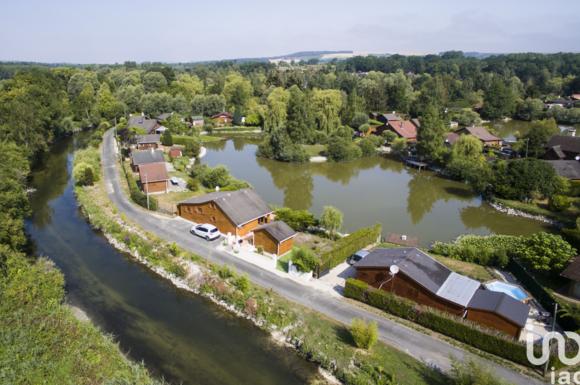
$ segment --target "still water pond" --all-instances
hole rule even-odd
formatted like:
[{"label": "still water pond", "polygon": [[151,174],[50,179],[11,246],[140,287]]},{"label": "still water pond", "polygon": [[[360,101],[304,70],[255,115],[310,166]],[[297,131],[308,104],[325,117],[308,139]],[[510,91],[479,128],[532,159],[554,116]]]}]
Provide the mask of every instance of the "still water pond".
[{"label": "still water pond", "polygon": [[33,186],[37,189],[31,198],[33,216],[26,222],[27,231],[36,245],[38,254],[50,257],[65,274],[68,300],[86,311],[93,321],[105,331],[116,336],[123,350],[136,360],[143,360],[157,375],[162,376],[176,384],[209,385],[247,384],[260,385],[278,384],[293,385],[305,383],[315,375],[315,368],[297,357],[293,352],[273,346],[268,336],[246,321],[232,316],[207,300],[176,289],[167,282],[111,247],[104,238],[92,230],[78,211],[70,177],[72,154],[75,143],[70,139],[56,144],[43,163],[44,167],[33,174]]},{"label": "still water pond", "polygon": [[203,162],[213,166],[220,164],[226,165],[235,177],[248,181],[268,203],[298,209],[308,209],[319,215],[325,205],[335,206],[344,213],[344,230],[349,231],[376,223],[382,223],[384,234],[393,233],[418,236],[421,245],[427,245],[436,240],[451,240],[464,233],[487,234],[493,233],[514,234],[528,234],[547,229],[542,223],[499,213],[471,192],[465,184],[440,178],[429,172],[406,168],[401,162],[379,156],[359,159],[351,162],[306,164],[285,163],[255,157],[257,142],[242,139],[233,139],[226,141],[207,144],[208,152]]}]

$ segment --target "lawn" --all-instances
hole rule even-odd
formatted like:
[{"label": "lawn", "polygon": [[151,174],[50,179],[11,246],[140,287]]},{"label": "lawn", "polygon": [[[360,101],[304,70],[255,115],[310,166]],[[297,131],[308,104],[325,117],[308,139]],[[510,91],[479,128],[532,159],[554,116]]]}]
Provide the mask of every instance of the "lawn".
[{"label": "lawn", "polygon": [[294,241],[295,246],[302,247],[309,250],[313,251],[315,254],[319,255],[327,251],[331,250],[335,242],[327,238],[323,238],[317,235],[309,233],[305,233],[299,232]]},{"label": "lawn", "polygon": [[326,145],[320,144],[309,145],[303,144],[302,146],[306,152],[310,157],[317,156],[319,156],[326,151]]},{"label": "lawn", "polygon": [[216,136],[205,135],[201,135],[200,134],[199,139],[202,143],[213,142],[215,142],[224,140],[224,138]]}]

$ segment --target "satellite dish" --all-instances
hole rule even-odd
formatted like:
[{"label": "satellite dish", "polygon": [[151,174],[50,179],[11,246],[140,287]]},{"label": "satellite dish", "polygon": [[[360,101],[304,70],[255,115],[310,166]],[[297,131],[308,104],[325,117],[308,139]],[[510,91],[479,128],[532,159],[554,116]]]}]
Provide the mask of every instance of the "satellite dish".
[{"label": "satellite dish", "polygon": [[391,265],[389,269],[391,274],[392,275],[396,275],[400,270],[398,266],[396,265]]}]

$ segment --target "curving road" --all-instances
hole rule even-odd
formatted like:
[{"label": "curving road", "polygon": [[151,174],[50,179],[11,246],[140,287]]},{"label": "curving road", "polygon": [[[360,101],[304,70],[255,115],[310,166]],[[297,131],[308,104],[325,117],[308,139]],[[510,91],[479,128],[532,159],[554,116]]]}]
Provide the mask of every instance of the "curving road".
[{"label": "curving road", "polygon": [[116,149],[116,145],[112,128],[105,133],[102,151],[102,160],[104,172],[104,178],[109,198],[128,219],[137,223],[145,230],[156,234],[167,241],[174,242],[180,246],[202,256],[212,262],[220,264],[227,264],[248,275],[251,281],[265,288],[271,289],[290,300],[317,311],[332,319],[348,325],[355,316],[378,322],[380,339],[387,344],[397,348],[426,363],[448,371],[451,367],[451,357],[461,360],[471,359],[488,367],[497,375],[514,384],[522,385],[543,384],[540,380],[529,377],[468,352],[460,348],[397,323],[325,293],[274,274],[226,253],[215,249],[219,241],[209,242],[190,235],[189,230],[192,224],[180,218],[168,218],[151,213],[130,202],[120,187]]}]

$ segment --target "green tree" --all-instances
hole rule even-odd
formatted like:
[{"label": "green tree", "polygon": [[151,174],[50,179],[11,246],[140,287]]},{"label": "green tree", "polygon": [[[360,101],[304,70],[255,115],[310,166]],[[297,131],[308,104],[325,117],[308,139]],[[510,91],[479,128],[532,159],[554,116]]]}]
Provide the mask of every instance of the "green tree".
[{"label": "green tree", "polygon": [[252,95],[253,89],[250,81],[237,72],[232,72],[226,76],[223,90],[223,94],[226,100],[228,107],[232,109],[236,107],[245,108],[247,103]]},{"label": "green tree", "polygon": [[79,163],[74,166],[73,172],[73,176],[75,180],[75,184],[81,186],[90,186],[94,184],[95,178],[95,171],[91,165],[84,163]]},{"label": "green tree", "polygon": [[447,169],[451,175],[458,179],[467,181],[473,186],[476,191],[485,191],[490,178],[490,169],[483,154],[483,145],[479,139],[470,135],[461,135],[457,141],[453,146],[451,152],[450,159],[447,165]]},{"label": "green tree", "polygon": [[545,272],[558,273],[566,267],[570,259],[576,255],[576,250],[559,235],[543,232],[539,232],[524,238],[523,241],[515,244],[515,250],[512,252],[514,256],[536,271]]},{"label": "green tree", "polygon": [[530,129],[518,140],[517,147],[523,155],[533,157],[541,157],[545,152],[545,147],[550,138],[560,132],[560,131],[556,122],[553,118],[544,120],[532,122]]},{"label": "green tree", "polygon": [[352,142],[350,138],[347,138],[335,136],[328,141],[327,150],[327,154],[328,158],[334,161],[346,161],[356,159],[362,157],[362,152],[361,148]]},{"label": "green tree", "polygon": [[531,98],[527,98],[527,99],[518,103],[516,111],[516,117],[519,119],[529,121],[536,120],[542,117],[544,108],[544,103],[539,99]]},{"label": "green tree", "polygon": [[508,162],[502,161],[496,162],[493,167],[493,178],[491,184],[494,193],[499,196],[508,199],[513,199],[525,201],[537,197],[550,197],[555,194],[562,193],[566,186],[564,182],[555,172],[552,166],[541,160],[529,158],[530,159],[519,159]]},{"label": "green tree", "polygon": [[319,263],[319,259],[309,250],[301,247],[297,247],[292,250],[291,261],[296,265],[299,271],[304,272],[308,272],[312,271],[316,268]]},{"label": "green tree", "polygon": [[312,99],[314,115],[319,129],[329,135],[336,131],[340,125],[340,118],[339,114],[342,107],[342,93],[338,90],[314,90]]},{"label": "green tree", "polygon": [[285,127],[287,115],[287,105],[290,97],[289,92],[281,87],[275,87],[267,97],[267,109],[264,121],[264,129],[268,132]]},{"label": "green tree", "polygon": [[174,95],[182,95],[186,100],[191,101],[195,95],[202,94],[204,86],[202,81],[195,75],[192,75],[183,73],[178,75],[175,81],[171,82],[171,90]]},{"label": "green tree", "polygon": [[445,138],[446,128],[437,108],[431,105],[427,107],[421,121],[421,128],[418,132],[417,139],[417,150],[421,156],[429,160],[440,163],[443,159],[446,149],[444,144]]},{"label": "green tree", "polygon": [[143,76],[143,84],[146,92],[150,93],[155,92],[161,92],[166,90],[167,86],[167,80],[163,73],[159,72],[152,71],[147,73]]},{"label": "green tree", "polygon": [[320,218],[320,222],[321,226],[330,232],[330,235],[334,236],[338,230],[342,227],[343,219],[343,215],[341,211],[336,208],[332,206],[324,206],[322,214]]},{"label": "green tree", "polygon": [[495,75],[489,88],[485,93],[484,100],[484,104],[482,112],[485,117],[489,119],[498,119],[503,117],[510,116],[514,113],[515,107],[515,96],[511,87],[506,86],[506,83],[498,76]]},{"label": "green tree", "polygon": [[391,144],[391,150],[393,154],[398,155],[403,155],[407,149],[408,147],[407,141],[405,138],[399,137],[395,137]]},{"label": "green tree", "polygon": [[310,141],[315,125],[313,114],[310,105],[304,92],[302,92],[298,86],[294,85],[289,88],[289,97],[287,109],[287,121],[286,125],[288,134],[293,143],[306,143]]},{"label": "green tree", "polygon": [[351,323],[350,332],[356,346],[360,348],[370,350],[376,343],[378,339],[378,327],[376,322],[368,322],[368,323],[363,320],[358,318],[354,318]]},{"label": "green tree", "polygon": [[162,133],[162,134],[160,139],[163,146],[172,146],[173,144],[173,138],[170,130],[168,129]]},{"label": "green tree", "polygon": [[226,100],[224,96],[220,95],[215,95],[198,95],[194,96],[191,103],[192,111],[193,115],[211,116],[224,111],[226,106]]},{"label": "green tree", "polygon": [[257,155],[263,157],[286,162],[303,162],[308,160],[309,158],[307,154],[301,145],[293,143],[292,142],[285,129],[275,129],[272,133],[265,138],[258,148]]},{"label": "green tree", "polygon": [[188,157],[196,157],[198,156],[201,149],[201,144],[198,140],[193,140],[191,141],[186,142],[183,154]]},{"label": "green tree", "polygon": [[123,114],[123,110],[124,108],[120,101],[113,95],[108,84],[104,82],[100,87],[96,97],[96,108],[98,113],[101,117],[106,119],[111,120]]},{"label": "green tree", "polygon": [[317,221],[313,214],[306,210],[295,210],[287,207],[283,207],[275,210],[275,214],[277,219],[285,222],[292,228],[297,231],[304,231],[308,230],[308,228],[316,225]]},{"label": "green tree", "polygon": [[453,115],[453,120],[457,121],[458,125],[463,127],[480,125],[482,121],[478,113],[470,109],[462,109],[461,111]]}]

